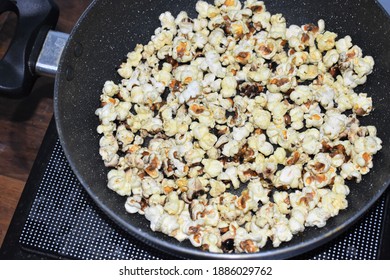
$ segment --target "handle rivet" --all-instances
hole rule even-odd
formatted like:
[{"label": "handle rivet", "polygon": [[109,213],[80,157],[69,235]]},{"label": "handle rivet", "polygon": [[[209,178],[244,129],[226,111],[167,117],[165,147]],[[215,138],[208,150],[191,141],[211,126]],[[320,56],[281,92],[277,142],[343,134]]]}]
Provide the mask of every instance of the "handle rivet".
[{"label": "handle rivet", "polygon": [[75,57],[81,57],[83,53],[83,47],[81,43],[76,42],[74,49],[74,53],[73,51]]},{"label": "handle rivet", "polygon": [[65,72],[66,80],[68,81],[72,81],[74,78],[74,70],[72,66],[67,66]]}]

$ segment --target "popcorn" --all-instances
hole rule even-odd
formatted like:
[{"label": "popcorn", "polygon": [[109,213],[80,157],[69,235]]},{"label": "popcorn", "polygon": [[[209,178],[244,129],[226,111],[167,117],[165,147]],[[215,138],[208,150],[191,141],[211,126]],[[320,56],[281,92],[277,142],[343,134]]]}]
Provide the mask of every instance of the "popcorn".
[{"label": "popcorn", "polygon": [[192,19],[189,18],[187,13],[182,11],[182,12],[179,13],[175,21],[175,23],[179,28],[179,32],[180,32],[185,35],[192,33],[193,29],[193,23]]},{"label": "popcorn", "polygon": [[153,178],[149,177],[145,177],[142,181],[141,185],[142,189],[142,193],[143,197],[148,198],[152,195],[155,194],[160,194],[161,192],[161,187]]},{"label": "popcorn", "polygon": [[309,129],[302,133],[302,150],[306,153],[310,155],[314,155],[318,153],[322,147],[320,141],[321,134],[320,136],[320,131],[314,128],[313,129]]},{"label": "popcorn", "polygon": [[209,7],[213,7],[213,6],[204,1],[198,1],[196,4],[196,10],[200,18],[204,18],[208,17],[208,10],[211,8]]},{"label": "popcorn", "polygon": [[333,185],[332,190],[332,192],[346,196],[348,195],[350,191],[348,187],[348,186],[345,185],[345,181],[344,180],[341,176],[337,175],[338,176],[335,176]]},{"label": "popcorn", "polygon": [[[322,54],[318,49],[314,47],[310,47],[309,50],[308,58],[308,62],[312,63],[313,64],[318,64],[322,62],[323,58]],[[305,56],[303,59],[307,59]]]},{"label": "popcorn", "polygon": [[167,195],[166,200],[166,202],[164,206],[164,210],[169,214],[172,215],[176,215],[181,213],[181,211],[183,211],[185,205],[184,201],[180,200],[177,193],[175,192],[171,192]]},{"label": "popcorn", "polygon": [[283,92],[287,92],[293,85],[294,83],[294,79],[290,77],[286,76],[279,76],[275,77],[271,77],[268,82],[268,90],[273,93]]},{"label": "popcorn", "polygon": [[322,127],[321,128],[321,132],[330,139],[332,140],[338,137],[345,129],[346,128],[347,116],[343,115],[338,112],[334,110],[329,110],[326,114],[324,119],[324,123]]},{"label": "popcorn", "polygon": [[311,80],[315,79],[318,75],[319,74],[318,67],[315,65],[310,65],[304,64],[300,66],[297,72],[297,76],[302,80],[304,81],[307,80]]},{"label": "popcorn", "polygon": [[307,128],[314,127],[318,128],[321,127],[324,121],[323,116],[319,107],[316,107],[319,109],[312,109],[309,113],[304,115],[304,118],[306,122],[306,126]]},{"label": "popcorn", "polygon": [[113,135],[102,136],[99,142],[99,152],[106,167],[113,166],[114,166],[118,163],[119,157],[117,154],[118,149],[119,151],[119,146],[117,141]]},{"label": "popcorn", "polygon": [[119,102],[116,108],[117,114],[117,119],[121,121],[122,121],[126,120],[129,115],[129,112],[132,106],[133,105],[129,102]]},{"label": "popcorn", "polygon": [[228,187],[227,185],[220,181],[219,181],[212,179],[211,181],[210,179],[210,184],[211,188],[210,191],[210,195],[213,197],[218,197],[225,192]]},{"label": "popcorn", "polygon": [[232,166],[226,168],[226,170],[219,175],[217,179],[222,181],[226,180],[227,181],[231,181],[232,184],[235,189],[239,188],[240,187],[240,183],[238,179],[238,171],[236,167]]},{"label": "popcorn", "polygon": [[284,149],[280,147],[279,147],[274,151],[273,156],[276,162],[276,163],[285,165],[286,155],[287,154],[285,149]]},{"label": "popcorn", "polygon": [[178,37],[174,40],[173,45],[173,47],[172,58],[180,62],[184,63],[192,60],[193,56],[192,45],[191,47],[191,42],[186,39]]},{"label": "popcorn", "polygon": [[298,86],[291,92],[290,97],[290,99],[296,103],[298,105],[300,105],[309,101],[312,100],[313,96],[312,90],[307,86]]},{"label": "popcorn", "polygon": [[112,81],[106,81],[103,88],[102,93],[107,96],[111,97],[118,93],[119,91],[119,86],[117,85]]},{"label": "popcorn", "polygon": [[343,85],[347,87],[352,89],[358,87],[356,86],[361,85],[365,83],[367,79],[367,76],[364,75],[360,77],[351,69],[347,69],[342,73],[343,81]]},{"label": "popcorn", "polygon": [[290,117],[291,121],[291,127],[295,129],[295,130],[299,130],[303,128],[304,126],[303,119],[304,121],[304,113],[301,107],[293,107],[295,108],[291,109],[288,115]]},{"label": "popcorn", "polygon": [[[295,38],[299,36],[303,31],[298,25],[294,25],[294,24],[288,27],[286,31],[286,39],[289,40],[290,40],[295,37]],[[292,45],[289,41],[289,45],[291,46]]]},{"label": "popcorn", "polygon": [[290,62],[295,66],[299,67],[309,62],[310,57],[308,52],[302,51],[296,51],[298,52],[294,52],[289,58],[289,62]]},{"label": "popcorn", "polygon": [[219,27],[224,24],[224,19],[221,14],[218,14],[214,17],[210,18],[210,19],[207,24],[207,28],[210,30],[212,30]]},{"label": "popcorn", "polygon": [[166,29],[170,30],[174,33],[176,33],[176,29],[177,29],[175,21],[175,19],[170,12],[164,12],[166,13],[162,13],[159,17],[159,21],[160,19],[162,29]]},{"label": "popcorn", "polygon": [[127,56],[127,64],[133,67],[136,67],[139,63],[142,58],[143,45],[139,44],[137,44],[134,50],[134,51],[128,53]]},{"label": "popcorn", "polygon": [[159,221],[164,211],[163,207],[160,205],[156,205],[154,206],[150,206],[145,209],[145,218],[149,220],[151,222],[150,226],[153,231],[156,231],[159,227],[160,229]]},{"label": "popcorn", "polygon": [[268,142],[267,143],[265,134],[261,134],[259,135],[255,135],[248,138],[248,144],[250,148],[256,151],[258,151],[267,156],[271,155],[274,151],[274,149],[272,145]]},{"label": "popcorn", "polygon": [[292,234],[296,234],[300,232],[304,231],[305,227],[306,214],[302,211],[299,209],[293,208],[290,213],[290,218],[288,224]]},{"label": "popcorn", "polygon": [[338,50],[333,49],[328,51],[327,51],[324,57],[323,58],[324,65],[328,68],[332,67],[333,65],[337,63],[339,59],[339,55],[337,51]]},{"label": "popcorn", "polygon": [[278,180],[277,186],[285,186],[291,188],[298,188],[301,184],[301,174],[302,170],[300,166],[298,165],[293,165],[289,166],[285,166],[281,171],[277,173],[278,178],[277,182]]},{"label": "popcorn", "polygon": [[256,253],[269,242],[276,248],[310,226],[323,227],[329,219],[348,207],[349,188],[346,180],[361,181],[373,166],[373,156],[383,148],[375,126],[362,126],[359,118],[369,115],[373,109],[373,101],[369,94],[355,92],[356,87],[365,83],[375,64],[372,56],[364,56],[361,47],[353,45],[351,36],[337,39],[337,34],[326,30],[324,21],[288,26],[283,15],[268,13],[263,1],[215,0],[214,5],[199,0],[195,7],[198,14],[193,20],[184,10],[174,17],[169,11],[159,15],[160,25],[145,45],[137,44],[117,70],[122,79],[118,84],[108,79],[104,84],[99,98],[101,107],[94,111],[100,122],[96,129],[100,135],[99,152],[105,165],[110,168],[107,175],[107,187],[122,196],[126,196],[125,209],[128,213],[145,215],[151,229],[172,237],[179,241],[189,240],[193,246],[215,253]]},{"label": "popcorn", "polygon": [[318,49],[322,52],[331,50],[335,45],[335,40],[337,36],[337,34],[332,32],[326,31],[326,32],[322,34],[318,34],[316,40],[317,41]]},{"label": "popcorn", "polygon": [[293,236],[288,226],[288,222],[286,221],[275,224],[272,230],[273,247],[279,247],[282,242],[287,242],[291,240]]},{"label": "popcorn", "polygon": [[286,123],[286,116],[290,106],[285,102],[281,102],[283,103],[279,103],[274,106],[271,113],[272,113],[273,120],[274,124],[279,125]]},{"label": "popcorn", "polygon": [[103,108],[98,108],[95,112],[95,113],[99,118],[101,122],[102,125],[108,125],[117,118],[118,113],[116,112],[115,107],[112,103],[107,103],[107,104],[102,107]]},{"label": "popcorn", "polygon": [[345,179],[352,180],[354,177],[358,183],[360,182],[362,178],[361,173],[357,170],[352,162],[346,162],[348,163],[344,163],[341,167],[340,175]]},{"label": "popcorn", "polygon": [[286,21],[284,17],[280,14],[274,14],[276,15],[272,15],[270,19],[271,25],[270,32],[269,30],[270,37],[275,39],[280,38],[284,39],[285,38],[286,30]]},{"label": "popcorn", "polygon": [[125,171],[121,170],[117,170],[113,169],[112,171],[111,169],[107,176],[108,178],[108,188],[112,189],[113,190],[117,193],[122,196],[130,196],[131,192],[131,185],[127,182],[126,181],[126,175]]},{"label": "popcorn", "polygon": [[135,195],[133,196],[129,196],[126,201],[125,206],[125,208],[128,213],[135,214],[135,213],[144,214],[143,208],[144,208],[146,203],[143,199],[141,195]]},{"label": "popcorn", "polygon": [[221,245],[220,234],[218,230],[209,230],[211,231],[207,231],[202,240],[202,246],[203,248],[207,248],[210,252],[217,253],[222,253],[222,250],[220,249]]},{"label": "popcorn", "polygon": [[353,46],[352,43],[352,38],[349,36],[344,36],[346,37],[342,38],[335,42],[335,45],[336,49],[339,54],[344,53],[345,53]]},{"label": "popcorn", "polygon": [[257,179],[253,180],[252,180],[248,183],[248,187],[249,195],[255,202],[257,202],[261,201],[261,203],[265,204],[269,202],[269,198],[268,195],[270,191],[262,186],[261,182]]},{"label": "popcorn", "polygon": [[372,73],[373,68],[375,63],[374,62],[373,58],[371,56],[367,56],[363,58],[355,58],[353,61],[353,67],[355,72],[357,73],[358,77],[363,77]]},{"label": "popcorn", "polygon": [[179,225],[176,217],[172,215],[167,214],[163,213],[166,214],[162,216],[158,222],[158,227],[155,228],[155,231],[160,231],[165,234],[171,236],[173,236],[178,229],[179,227]]},{"label": "popcorn", "polygon": [[203,159],[202,162],[203,166],[204,164],[204,169],[207,174],[211,177],[216,177],[220,174],[222,173],[223,165],[220,161],[211,159]]},{"label": "popcorn", "polygon": [[271,122],[271,113],[268,111],[261,109],[263,108],[257,107],[252,111],[253,122],[256,128],[257,127],[266,130],[270,124]]},{"label": "popcorn", "polygon": [[253,60],[253,47],[251,42],[247,40],[241,40],[239,44],[236,45],[233,49],[233,54],[235,62],[239,63],[240,64],[245,65],[252,62]]},{"label": "popcorn", "polygon": [[110,122],[106,125],[101,124],[97,127],[97,131],[99,134],[108,135],[112,135],[115,129],[116,129],[116,125],[112,122]]},{"label": "popcorn", "polygon": [[256,51],[262,58],[267,59],[271,59],[276,55],[277,51],[277,47],[276,42],[275,40],[268,39],[264,42],[261,42],[257,45],[255,49]]},{"label": "popcorn", "polygon": [[247,78],[252,81],[265,83],[270,77],[272,72],[271,71],[269,68],[263,65],[256,71],[252,71],[248,73]]},{"label": "popcorn", "polygon": [[357,153],[365,152],[365,151],[369,153],[370,154],[376,154],[382,147],[382,140],[375,136],[369,136],[363,137],[359,137],[353,144],[354,151]]},{"label": "popcorn", "polygon": [[320,102],[321,106],[328,110],[334,107],[334,101],[336,94],[335,90],[329,86],[328,85],[324,85],[317,89],[316,94],[316,100]]},{"label": "popcorn", "polygon": [[312,226],[316,226],[320,228],[325,226],[326,222],[330,217],[331,216],[329,212],[322,208],[315,208],[309,212],[306,219],[305,226],[309,226],[308,227]]},{"label": "popcorn", "polygon": [[223,146],[222,153],[224,156],[231,157],[235,155],[239,152],[240,146],[239,141],[233,139],[228,142]]},{"label": "popcorn", "polygon": [[347,200],[345,199],[345,195],[332,192],[333,191],[328,191],[324,196],[323,194],[322,199],[321,204],[323,209],[330,214],[330,217],[334,217],[334,216],[338,215],[339,211],[347,208],[348,204]]},{"label": "popcorn", "polygon": [[293,193],[290,193],[289,197],[290,203],[292,207],[292,211],[294,211],[294,209],[297,209],[303,213],[307,214],[309,210],[316,209],[320,198],[318,192],[312,187],[304,187],[301,191],[297,191]]},{"label": "popcorn", "polygon": [[179,98],[179,103],[183,104],[183,103],[187,102],[192,98],[194,98],[201,94],[202,87],[199,81],[192,81],[188,86],[180,95]]},{"label": "popcorn", "polygon": [[232,136],[234,140],[239,141],[243,140],[243,139],[247,138],[254,129],[252,124],[250,123],[248,123],[244,125],[246,126],[238,127],[234,127],[232,132]]},{"label": "popcorn", "polygon": [[271,14],[268,12],[264,10],[264,12],[260,13],[254,13],[252,19],[253,22],[256,29],[259,30],[263,29],[269,32],[271,27],[270,18],[271,20]]},{"label": "popcorn", "polygon": [[207,133],[203,138],[199,140],[199,146],[204,150],[209,150],[213,147],[217,140],[217,137],[214,135],[210,133]]},{"label": "popcorn", "polygon": [[371,112],[372,108],[372,100],[369,96],[368,98],[366,93],[360,93],[357,97],[357,98],[352,101],[353,103],[352,108],[354,113],[360,116],[365,116],[369,114]]},{"label": "popcorn", "polygon": [[214,48],[218,53],[222,53],[225,52],[228,44],[228,41],[223,30],[221,28],[217,28],[210,32],[210,34],[208,38],[208,41]]},{"label": "popcorn", "polygon": [[191,43],[194,49],[203,49],[206,45],[208,42],[208,38],[206,34],[202,32],[196,32],[191,39]]},{"label": "popcorn", "polygon": [[171,69],[174,75],[175,80],[180,82],[180,83],[184,85],[188,85],[192,82],[201,80],[203,76],[203,74],[199,69],[197,66],[191,65],[181,65],[174,69],[175,70]]},{"label": "popcorn", "polygon": [[235,78],[236,77],[226,77],[222,80],[221,87],[221,94],[224,98],[228,98],[233,96],[236,94],[237,82]]},{"label": "popcorn", "polygon": [[217,77],[221,78],[225,76],[226,72],[226,69],[222,67],[220,60],[219,62],[220,56],[216,51],[208,51],[205,56],[205,61],[206,65],[212,74],[213,74]]}]

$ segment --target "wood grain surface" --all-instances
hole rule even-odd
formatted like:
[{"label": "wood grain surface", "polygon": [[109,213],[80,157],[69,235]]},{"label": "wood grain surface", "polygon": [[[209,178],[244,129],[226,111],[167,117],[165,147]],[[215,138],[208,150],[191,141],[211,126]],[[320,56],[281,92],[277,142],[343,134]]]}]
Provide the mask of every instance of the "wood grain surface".
[{"label": "wood grain surface", "polygon": [[[22,99],[11,99],[0,95],[0,247],[2,243],[19,198],[28,177],[47,128],[53,114],[53,92],[54,80],[49,78],[38,78],[38,79],[30,95]],[[77,20],[92,0],[54,0],[57,4],[60,10],[60,17],[56,29],[63,32],[69,33],[72,29]],[[0,15],[0,58],[3,57],[12,38],[14,27],[18,18],[9,13]],[[30,0],[38,2],[42,0]]]}]

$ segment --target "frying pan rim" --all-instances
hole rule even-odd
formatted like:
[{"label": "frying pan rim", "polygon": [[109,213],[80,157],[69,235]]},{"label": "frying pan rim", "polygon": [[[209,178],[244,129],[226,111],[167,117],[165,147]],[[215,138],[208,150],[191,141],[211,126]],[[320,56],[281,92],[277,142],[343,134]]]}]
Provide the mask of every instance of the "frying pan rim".
[{"label": "frying pan rim", "polygon": [[[63,122],[59,105],[59,94],[61,83],[59,76],[65,75],[65,58],[69,52],[71,52],[70,46],[76,33],[78,32],[79,27],[88,16],[92,9],[96,6],[99,1],[94,0],[87,8],[80,17],[71,32],[62,54],[59,64],[54,86],[54,96],[53,100],[54,106],[54,117],[60,142],[66,158],[69,163],[72,170],[83,187],[94,202],[104,213],[122,229],[139,240],[156,249],[170,254],[177,257],[190,257],[203,259],[207,258],[214,259],[281,259],[290,258],[307,252],[322,245],[343,233],[361,218],[387,190],[390,182],[390,176],[375,195],[371,197],[368,203],[348,219],[339,226],[332,229],[325,234],[294,245],[280,248],[274,248],[270,250],[250,254],[244,253],[222,254],[203,251],[193,247],[189,248],[180,246],[165,240],[152,236],[147,232],[140,232],[138,228],[132,225],[131,222],[125,220],[120,217],[101,200],[94,192],[91,187],[84,179],[84,175],[80,173],[72,156],[72,150],[68,145],[65,139],[62,123]],[[179,241],[173,240],[175,243]]]}]

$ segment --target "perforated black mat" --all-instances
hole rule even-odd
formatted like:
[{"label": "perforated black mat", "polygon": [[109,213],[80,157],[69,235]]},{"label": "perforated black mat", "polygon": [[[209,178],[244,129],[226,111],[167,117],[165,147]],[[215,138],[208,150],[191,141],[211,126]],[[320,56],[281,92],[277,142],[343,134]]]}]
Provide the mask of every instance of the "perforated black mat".
[{"label": "perforated black mat", "polygon": [[[44,254],[62,258],[79,259],[169,259],[174,258],[140,242],[119,228],[104,215],[95,205],[84,190],[73,173],[65,157],[59,141],[57,140],[37,192],[26,222],[22,231],[19,241],[23,248]],[[381,231],[383,225],[385,201],[382,197],[360,222],[344,234],[333,241],[313,251],[298,257],[305,259],[376,259],[378,255]]]}]

